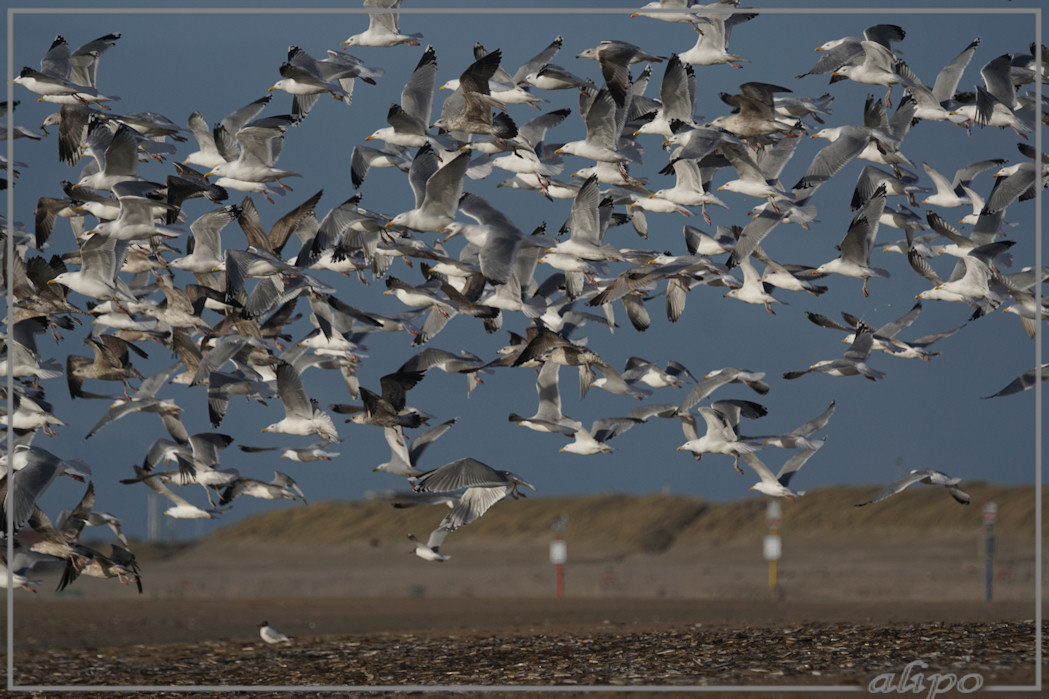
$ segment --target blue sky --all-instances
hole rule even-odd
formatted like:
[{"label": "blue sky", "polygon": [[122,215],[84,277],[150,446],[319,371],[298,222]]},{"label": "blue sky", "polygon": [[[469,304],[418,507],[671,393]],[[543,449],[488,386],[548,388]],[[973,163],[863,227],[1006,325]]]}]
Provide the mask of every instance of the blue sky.
[{"label": "blue sky", "polygon": [[[578,333],[614,367],[634,354],[661,363],[676,359],[698,376],[728,365],[765,372],[772,389],[764,398],[732,384],[711,397],[759,399],[769,415],[743,425],[747,435],[790,431],[837,401],[837,411],[822,433],[828,441],[794,480],[798,488],[885,483],[913,468],[933,467],[969,480],[1033,484],[1035,475],[1035,392],[982,401],[1036,362],[1035,345],[1012,314],[992,312],[934,347],[943,354],[929,362],[873,354],[870,364],[888,375],[880,381],[812,375],[785,382],[782,373],[842,354],[841,334],[808,323],[805,310],[836,318],[842,310],[878,326],[904,314],[929,284],[911,271],[903,255],[875,252],[875,265],[889,269],[891,279],[872,279],[865,299],[857,279],[824,278],[831,291],[819,297],[776,290],[776,313],[721,297],[724,289],[699,287],[690,292],[684,316],[676,325],[665,320],[662,297],[648,302],[653,327],[638,334],[618,306],[616,332],[591,322]],[[367,24],[364,14],[133,14],[118,11],[104,15],[16,14],[9,76],[38,62],[57,33],[74,47],[109,32],[122,32],[121,40],[100,61],[98,88],[123,99],[112,104],[116,112],[158,111],[180,125],[196,109],[211,123],[267,92],[291,44],[319,57]],[[660,56],[689,49],[696,36],[689,27],[628,16],[632,3],[599,3],[587,8],[623,7],[619,13],[402,14],[402,30],[424,33],[423,47],[355,48],[349,52],[386,73],[375,86],[358,83],[351,106],[323,98],[304,122],[288,131],[279,165],[302,174],[273,206],[254,196],[266,226],[321,188],[318,218],[354,193],[348,172],[351,148],[380,126],[426,44],[435,45],[439,84],[458,75],[471,61],[474,41],[503,52],[503,67],[512,72],[560,33],[566,40],[554,62],[600,81],[597,64],[574,56],[602,39],[624,39]],[[430,468],[466,455],[522,475],[544,495],[666,491],[718,500],[752,497],[753,473],[735,474],[728,456],[708,455],[700,462],[675,448],[685,441],[678,420],[653,420],[613,440],[614,454],[583,457],[557,452],[564,440],[515,426],[506,415],[535,413],[535,372],[516,368],[493,374],[467,399],[464,378],[432,371],[409,395],[409,403],[444,420],[459,416],[459,423],[427,452],[423,465]],[[959,87],[973,90],[982,65],[1001,53],[1026,51],[1035,34],[1032,15],[1009,12],[1032,3],[1008,3],[911,4],[909,8],[992,7],[995,13],[835,12],[795,14],[767,11],[733,31],[729,49],[749,59],[742,69],[697,65],[698,113],[709,120],[729,111],[716,95],[751,80],[783,85],[799,96],[835,95],[827,125],[861,123],[864,97],[884,89],[843,81],[828,86],[827,76],[794,77],[814,65],[817,45],[884,21],[906,28],[900,55],[926,83],[976,36],[982,41]],[[143,533],[146,488],[117,485],[164,429],[152,414],[127,417],[86,441],[82,438],[107,408],[104,401],[69,401],[63,378],[44,383],[57,415],[69,424],[54,438],[38,437],[36,443],[64,458],[80,457],[94,467],[98,507],[123,517],[131,533]],[[328,463],[295,464],[270,453],[248,455],[232,447],[222,453],[222,464],[267,481],[275,468],[294,476],[311,500],[360,500],[368,491],[404,487],[397,478],[370,470],[390,457],[381,429],[344,424],[336,417],[344,441],[335,448],[343,456]],[[863,162],[854,162],[816,193],[818,220],[808,232],[790,224],[776,228],[763,247],[777,261],[817,265],[832,258],[853,214],[847,205]],[[910,131],[902,147],[927,186],[922,161],[945,174],[984,157],[1020,158],[1012,131],[921,122]],[[76,178],[86,160],[73,170],[58,162],[55,135],[39,142],[16,141],[14,158],[27,164],[14,190],[12,219],[31,225],[38,196],[60,196],[59,180]],[[496,189],[499,173],[464,185],[507,214],[525,232],[545,221],[552,232],[569,216],[570,200],[549,202],[536,193]],[[309,444],[311,438],[261,434],[259,428],[282,417],[281,407],[234,401],[220,430],[249,445]],[[487,336],[474,319],[457,317],[429,345],[493,358],[510,331],[524,332],[526,319],[508,315],[501,331]],[[648,214],[650,237],[642,241],[628,225],[609,231],[608,242],[685,254],[681,227],[687,223],[712,232],[699,215]],[[593,389],[579,400],[574,369],[561,370],[563,412],[584,422],[631,411],[638,401]],[[370,336],[359,370],[361,385],[370,388],[417,351],[403,335]],[[373,169],[361,189],[364,207],[391,215],[411,207],[411,193],[404,174]],[[1035,262],[1035,201],[1014,203],[1006,213],[1016,270]],[[395,314],[402,307],[381,293],[385,285],[318,274],[348,303],[375,312]],[[905,340],[958,327],[970,317],[969,306],[927,301],[917,322],[902,335]],[[547,136],[550,141],[571,141],[584,135],[575,92],[536,92],[550,101],[543,110],[572,107],[572,114]],[[209,431],[204,392],[171,386],[160,392],[180,403],[189,432]],[[630,173],[649,178],[652,190],[674,183],[657,172],[668,162],[656,136],[640,137],[646,156]],[[313,369],[304,375],[307,391],[323,404],[352,401],[339,379]],[[14,85],[16,124],[35,128],[53,109]],[[722,191],[729,210],[710,208],[714,224],[745,224],[754,200]],[[789,188],[826,141],[805,138],[781,177]],[[62,481],[42,501],[51,514],[76,502],[83,486]],[[59,346],[41,336],[41,351],[62,361],[68,353],[85,354],[80,327]],[[217,524],[265,509],[290,506],[242,499]],[[145,374],[171,364],[166,348],[149,345],[150,360],[135,362]],[[74,238],[60,221],[46,255],[68,251]],[[277,91],[264,116],[288,112],[291,97]],[[147,163],[139,173],[158,180],[174,170],[170,164]],[[790,454],[768,446],[759,456],[775,470]],[[646,400],[677,403],[687,389],[666,388]],[[223,232],[226,247],[246,244],[236,224]],[[197,199],[185,206],[190,221],[214,207]],[[520,125],[539,112],[513,104],[508,111]],[[420,274],[399,261],[390,273],[418,283]],[[201,534],[214,524],[178,523],[179,535]],[[902,231],[881,226],[877,243],[903,238]],[[663,65],[655,64],[647,95],[656,97]],[[976,178],[976,189],[986,195],[993,183],[987,171]],[[563,178],[589,162],[568,155]],[[969,211],[934,209],[952,223]],[[303,319],[290,332],[300,340],[312,327]],[[193,141],[178,145],[177,160],[196,149]],[[943,276],[953,261],[931,261]],[[446,93],[437,94],[434,118]],[[195,488],[186,497],[204,501]],[[540,266],[538,280],[553,271]]]}]

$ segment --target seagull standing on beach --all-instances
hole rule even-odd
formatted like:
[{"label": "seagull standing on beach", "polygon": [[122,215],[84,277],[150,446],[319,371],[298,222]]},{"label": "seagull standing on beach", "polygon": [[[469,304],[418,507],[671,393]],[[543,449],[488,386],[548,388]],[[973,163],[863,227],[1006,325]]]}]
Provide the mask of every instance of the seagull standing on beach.
[{"label": "seagull standing on beach", "polygon": [[285,634],[271,626],[268,621],[263,620],[258,626],[260,637],[268,644],[279,644],[290,643],[291,638]]}]

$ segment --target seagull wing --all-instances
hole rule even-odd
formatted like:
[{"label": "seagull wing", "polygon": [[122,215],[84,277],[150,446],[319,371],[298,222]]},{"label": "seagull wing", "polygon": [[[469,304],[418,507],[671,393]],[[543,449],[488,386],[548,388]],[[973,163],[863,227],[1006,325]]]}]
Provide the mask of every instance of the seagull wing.
[{"label": "seagull wing", "polygon": [[290,363],[284,362],[278,365],[276,372],[277,387],[278,393],[288,416],[304,418],[312,418],[313,410],[309,397],[304,388],[301,375]]}]

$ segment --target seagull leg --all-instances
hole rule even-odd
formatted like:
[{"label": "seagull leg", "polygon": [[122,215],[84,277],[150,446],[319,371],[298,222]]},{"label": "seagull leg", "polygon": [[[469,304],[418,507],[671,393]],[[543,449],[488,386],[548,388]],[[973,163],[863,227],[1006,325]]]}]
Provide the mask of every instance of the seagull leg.
[{"label": "seagull leg", "polygon": [[867,286],[868,282],[868,278],[864,277],[863,285],[862,290],[865,297],[869,297],[869,292]]}]

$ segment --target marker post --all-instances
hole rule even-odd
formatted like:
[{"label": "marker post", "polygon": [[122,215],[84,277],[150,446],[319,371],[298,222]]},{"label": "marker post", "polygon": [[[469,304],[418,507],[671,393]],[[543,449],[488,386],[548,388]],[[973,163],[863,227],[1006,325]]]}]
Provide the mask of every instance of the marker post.
[{"label": "marker post", "polygon": [[769,563],[769,573],[768,582],[769,588],[775,590],[778,584],[778,561],[781,556],[781,540],[779,534],[782,514],[781,503],[778,499],[770,499],[767,505],[766,520],[769,530],[769,534],[765,536],[763,544],[764,556]]},{"label": "marker post", "polygon": [[567,559],[567,545],[565,541],[564,534],[567,524],[568,518],[567,514],[563,514],[553,523],[554,537],[550,545],[550,560],[555,568],[555,596],[560,599],[564,597],[564,565]]},{"label": "marker post", "polygon": [[997,506],[994,502],[988,501],[983,508],[983,517],[985,525],[985,600],[989,603],[992,599],[993,573],[994,538],[993,526],[997,516]]}]

